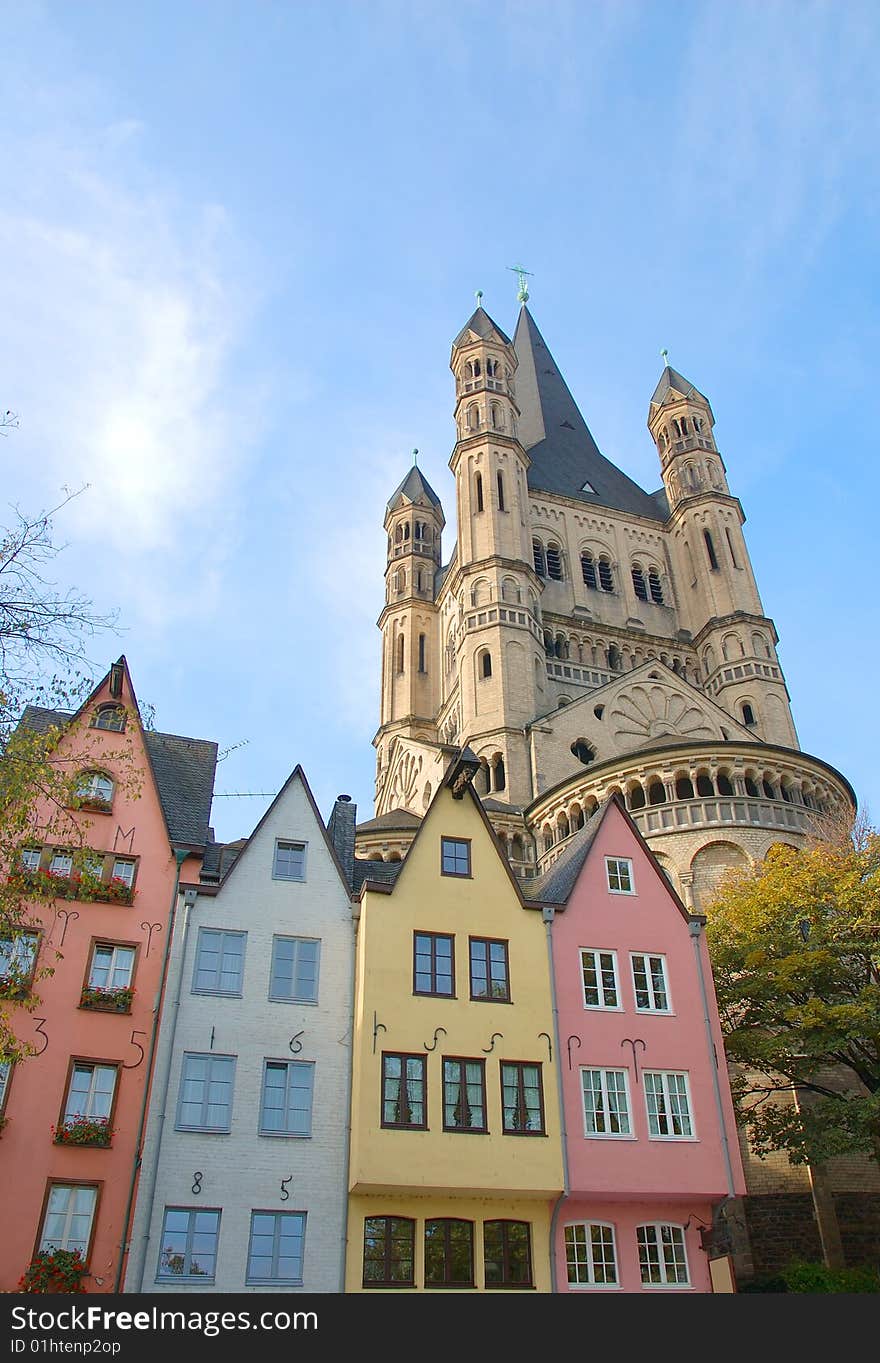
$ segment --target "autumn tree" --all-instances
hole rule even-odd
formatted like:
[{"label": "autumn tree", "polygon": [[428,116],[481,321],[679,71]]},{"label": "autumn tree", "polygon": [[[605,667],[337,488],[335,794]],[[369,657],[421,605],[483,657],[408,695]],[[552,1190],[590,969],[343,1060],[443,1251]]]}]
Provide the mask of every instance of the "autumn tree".
[{"label": "autumn tree", "polygon": [[786,1149],[794,1163],[819,1162],[843,1153],[862,1152],[880,1162],[880,833],[864,826],[848,836],[829,836],[800,850],[777,844],[756,869],[727,877],[709,908],[708,935],[727,1053],[734,1066],[733,1082],[738,1109],[757,1153]]},{"label": "autumn tree", "polygon": [[32,917],[34,905],[53,899],[52,886],[26,879],[17,873],[22,845],[42,843],[50,830],[81,857],[85,855],[88,821],[76,814],[82,803],[77,793],[77,772],[60,758],[57,749],[61,728],[53,725],[31,726],[19,722],[27,704],[53,712],[74,710],[91,687],[88,645],[99,634],[113,627],[114,617],[97,613],[89,599],[78,591],[59,587],[51,578],[51,569],[62,548],[54,540],[53,516],[64,509],[75,494],[68,494],[56,509],[31,518],[14,508],[8,525],[0,529],[0,969],[0,1061],[20,1058],[21,1052],[2,1004],[4,996],[33,1007],[34,994],[20,988],[21,936]]}]

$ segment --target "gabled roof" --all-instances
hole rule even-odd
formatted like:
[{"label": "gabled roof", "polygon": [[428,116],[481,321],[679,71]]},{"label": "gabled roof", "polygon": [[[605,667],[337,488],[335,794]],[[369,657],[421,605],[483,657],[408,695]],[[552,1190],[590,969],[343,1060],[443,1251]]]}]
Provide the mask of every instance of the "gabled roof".
[{"label": "gabled roof", "polygon": [[517,374],[517,395],[520,408],[519,436],[531,459],[528,475],[529,489],[561,494],[590,504],[611,507],[655,521],[664,521],[667,514],[661,504],[602,455],[527,307],[522,306],[513,344],[519,360]]},{"label": "gabled roof", "polygon": [[427,503],[442,510],[440,500],[415,463],[392,495],[387,504],[387,511],[390,512],[407,503]]},{"label": "gabled roof", "polygon": [[651,405],[662,405],[671,391],[674,390],[683,396],[687,397],[693,394],[708,402],[704,395],[674,369],[667,365],[664,370],[651,398]]},{"label": "gabled roof", "polygon": [[410,830],[421,823],[421,819],[417,816],[404,809],[395,809],[370,820],[358,824],[356,830],[358,834],[369,832],[391,830]]},{"label": "gabled roof", "polygon": [[456,337],[453,343],[453,350],[467,341],[469,332],[474,333],[483,340],[495,336],[505,345],[511,345],[510,339],[497,325],[482,307],[478,306],[468,321]]},{"label": "gabled roof", "polygon": [[[171,842],[182,845],[201,848],[208,842],[208,831],[218,747],[214,742],[142,729],[144,744],[152,769]],[[63,730],[89,702],[91,695],[77,713],[28,705],[23,712],[19,723],[41,734],[53,727]],[[102,681],[92,694],[100,689]]]},{"label": "gabled roof", "polygon": [[564,907],[568,902],[600,828],[612,806],[618,810],[645,854],[654,872],[685,921],[690,921],[692,916],[663,872],[621,798],[613,794],[604,802],[571,840],[567,848],[546,872],[536,878],[523,882],[523,895],[534,904]]},{"label": "gabled roof", "polygon": [[374,885],[393,885],[403,866],[403,861],[389,862],[379,860],[355,858],[352,888],[353,894],[358,894],[366,881],[370,882]]}]

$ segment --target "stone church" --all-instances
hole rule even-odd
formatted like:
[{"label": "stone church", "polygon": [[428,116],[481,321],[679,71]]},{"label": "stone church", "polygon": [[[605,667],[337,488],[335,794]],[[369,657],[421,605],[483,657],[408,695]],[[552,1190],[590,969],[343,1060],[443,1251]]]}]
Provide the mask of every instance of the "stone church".
[{"label": "stone church", "polygon": [[618,791],[685,904],[697,911],[723,869],[761,858],[774,841],[799,844],[817,816],[853,813],[854,792],[839,771],[799,748],[772,620],[765,615],[743,534],[744,512],[729,487],[709,399],[677,371],[666,366],[648,403],[647,425],[659,456],[663,487],[648,493],[603,456],[525,302],[512,341],[480,305],[452,343],[456,440],[450,460],[456,491],[457,541],[445,561],[440,541],[445,522],[441,501],[417,467],[410,469],[388,503],[380,717],[374,818],[358,828],[358,855],[394,861],[404,853],[454,750],[467,743],[481,760],[476,785],[517,875],[530,877],[545,871],[599,802]]}]

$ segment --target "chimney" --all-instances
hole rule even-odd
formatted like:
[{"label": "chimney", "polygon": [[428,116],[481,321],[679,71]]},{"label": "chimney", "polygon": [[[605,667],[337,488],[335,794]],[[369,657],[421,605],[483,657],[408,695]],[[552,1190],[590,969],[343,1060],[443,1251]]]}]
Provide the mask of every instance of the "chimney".
[{"label": "chimney", "polygon": [[337,797],[328,824],[328,833],[343,869],[349,888],[353,885],[355,853],[355,835],[357,806],[352,801],[350,795],[342,794]]}]

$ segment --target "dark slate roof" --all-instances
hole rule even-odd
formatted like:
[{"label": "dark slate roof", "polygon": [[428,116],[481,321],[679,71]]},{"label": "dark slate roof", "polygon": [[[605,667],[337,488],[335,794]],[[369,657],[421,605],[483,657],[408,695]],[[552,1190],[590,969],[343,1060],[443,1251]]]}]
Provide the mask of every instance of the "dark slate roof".
[{"label": "dark slate roof", "polygon": [[498,800],[491,797],[481,798],[481,803],[484,809],[491,812],[494,812],[518,815],[522,813],[522,807]]},{"label": "dark slate roof", "polygon": [[704,395],[674,369],[667,365],[660,378],[651,399],[652,405],[662,405],[667,396],[672,388],[686,397],[692,393],[706,400]]},{"label": "dark slate roof", "polygon": [[547,871],[540,876],[522,881],[523,897],[532,902],[558,904],[566,903],[572,891],[610,803],[610,799],[599,806],[590,818],[573,838],[566,849]]},{"label": "dark slate roof", "polygon": [[387,505],[387,511],[394,511],[404,498],[411,503],[426,500],[435,507],[441,508],[440,500],[415,463],[393,494]]},{"label": "dark slate roof", "polygon": [[[144,730],[145,745],[153,768],[160,799],[172,841],[183,845],[203,847],[207,841],[218,746],[215,742]],[[72,712],[53,710],[44,707],[26,706],[20,723],[44,734],[52,726],[63,728],[72,717]]]},{"label": "dark slate roof", "polygon": [[199,876],[202,880],[219,881],[224,877],[249,841],[246,837],[228,843],[216,842],[211,837],[206,845]]},{"label": "dark slate roof", "polygon": [[408,830],[417,826],[422,822],[420,818],[406,810],[396,809],[357,825],[357,834],[368,832],[396,829],[404,829]]},{"label": "dark slate roof", "polygon": [[393,885],[403,866],[403,861],[390,862],[355,858],[352,885],[352,893],[358,893],[366,880]]},{"label": "dark slate roof", "polygon": [[453,347],[457,347],[465,341],[468,332],[473,332],[483,339],[487,339],[494,334],[506,345],[511,345],[510,339],[497,325],[481,306],[478,306],[469,320],[458,334],[453,343]]},{"label": "dark slate roof", "polygon": [[[518,400],[521,412],[518,434],[532,461],[528,474],[528,488],[564,495],[592,505],[603,505],[654,520],[665,520],[666,516],[656,500],[602,455],[528,309],[522,306],[514,340],[519,363],[516,378]],[[592,493],[582,491],[587,483],[594,489]]]}]

